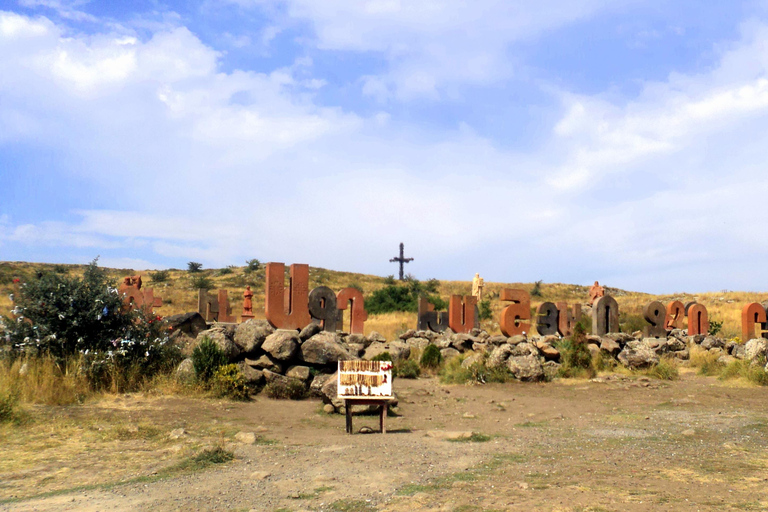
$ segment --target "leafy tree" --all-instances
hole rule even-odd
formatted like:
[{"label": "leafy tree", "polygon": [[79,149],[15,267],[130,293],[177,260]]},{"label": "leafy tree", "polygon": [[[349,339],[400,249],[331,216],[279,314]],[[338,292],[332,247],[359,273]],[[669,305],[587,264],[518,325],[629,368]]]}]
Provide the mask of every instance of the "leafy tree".
[{"label": "leafy tree", "polygon": [[191,261],[187,263],[188,268],[188,272],[192,273],[196,273],[201,271],[203,266],[203,263]]}]

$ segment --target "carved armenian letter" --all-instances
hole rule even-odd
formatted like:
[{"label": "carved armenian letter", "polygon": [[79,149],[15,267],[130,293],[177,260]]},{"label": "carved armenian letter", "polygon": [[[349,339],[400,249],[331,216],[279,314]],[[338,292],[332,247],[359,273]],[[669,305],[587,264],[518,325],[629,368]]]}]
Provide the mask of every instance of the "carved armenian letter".
[{"label": "carved armenian letter", "polygon": [[500,295],[500,301],[509,301],[513,302],[502,310],[500,318],[500,331],[506,336],[510,336],[530,332],[530,322],[526,322],[530,317],[530,296],[527,291],[518,289],[502,289]]},{"label": "carved armenian letter", "polygon": [[667,336],[667,331],[665,327],[666,319],[666,307],[659,301],[653,301],[645,306],[643,313],[645,319],[650,325],[644,327],[644,337],[649,338],[659,338]]},{"label": "carved armenian letter", "polygon": [[236,317],[231,314],[232,310],[228,300],[228,292],[224,289],[220,289],[218,292],[218,322],[227,322],[229,323],[236,322]]},{"label": "carved armenian letter", "polygon": [[671,301],[666,308],[666,312],[665,327],[670,330],[673,329],[682,329],[684,324],[685,310],[684,304],[680,301]]},{"label": "carved armenian letter", "polygon": [[308,307],[308,287],[309,267],[305,264],[291,264],[290,269],[290,282],[287,294],[284,285],[284,273],[285,267],[283,263],[269,262],[266,266],[265,315],[267,320],[273,327],[283,329],[301,329],[310,323],[311,319]]},{"label": "carved armenian letter", "polygon": [[330,332],[336,332],[337,328],[337,320],[340,315],[337,306],[337,298],[335,293],[329,288],[325,286],[315,287],[309,294],[308,301],[308,306],[310,315],[313,319],[321,321],[323,330]]},{"label": "carved armenian letter", "polygon": [[[751,303],[744,306],[742,310],[742,339],[744,342],[757,337],[763,337],[762,330],[762,326],[768,321],[766,317],[766,311],[760,303]],[[760,334],[756,335],[755,330],[755,325],[761,325],[761,330]]]},{"label": "carved armenian letter", "polygon": [[691,336],[701,334],[707,335],[709,330],[708,313],[706,307],[697,303],[690,303],[686,307],[686,314],[688,317],[688,335]]},{"label": "carved armenian letter", "polygon": [[456,333],[467,333],[476,327],[476,318],[475,314],[477,297],[470,295],[463,296],[457,295],[451,295],[449,305],[449,327]]},{"label": "carved armenian letter", "polygon": [[568,308],[568,304],[565,302],[559,302],[556,304],[558,311],[558,331],[560,335],[566,337],[573,334],[573,330],[576,324],[581,318],[581,304],[574,304],[571,309]]},{"label": "carved armenian letter", "polygon": [[593,307],[592,312],[592,334],[599,336],[612,332],[619,332],[619,310],[618,303],[611,295],[605,295],[599,298]]},{"label": "carved armenian letter", "polygon": [[429,330],[435,332],[444,332],[449,325],[449,314],[445,312],[438,312],[434,311],[434,307],[424,296],[419,296],[418,303],[418,322],[417,326],[418,330]]},{"label": "carved armenian letter", "polygon": [[559,314],[557,306],[551,302],[544,302],[537,307],[537,320],[536,329],[540,335],[555,335],[558,331],[558,316]]},{"label": "carved armenian letter", "polygon": [[351,302],[350,323],[350,328],[349,332],[355,334],[363,334],[364,330],[364,324],[368,316],[365,307],[363,294],[356,288],[349,287],[341,290],[337,295],[337,308],[340,310],[345,310]]}]

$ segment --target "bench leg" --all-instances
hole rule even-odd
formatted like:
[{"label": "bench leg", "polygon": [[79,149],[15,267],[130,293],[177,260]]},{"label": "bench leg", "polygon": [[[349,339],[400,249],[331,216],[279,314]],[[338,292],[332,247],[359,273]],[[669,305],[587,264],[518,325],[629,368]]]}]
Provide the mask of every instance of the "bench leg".
[{"label": "bench leg", "polygon": [[388,405],[385,403],[381,406],[380,417],[380,430],[382,434],[386,434],[386,426],[385,424],[386,422]]},{"label": "bench leg", "polygon": [[352,416],[351,405],[348,401],[345,400],[345,404],[346,426],[346,433],[352,434],[353,430]]}]

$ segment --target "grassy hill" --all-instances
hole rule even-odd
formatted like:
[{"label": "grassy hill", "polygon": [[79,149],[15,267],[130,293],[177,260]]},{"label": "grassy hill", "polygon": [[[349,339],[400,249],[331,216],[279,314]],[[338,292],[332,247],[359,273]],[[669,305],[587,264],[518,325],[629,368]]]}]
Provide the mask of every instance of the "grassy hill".
[{"label": "grassy hill", "polygon": [[[165,272],[128,269],[105,269],[117,284],[124,276],[141,274],[144,288],[153,288],[156,296],[163,298],[163,306],[156,311],[164,316],[196,310],[198,293],[194,283],[202,279],[207,280],[212,292],[221,288],[228,289],[233,314],[239,317],[242,311],[242,293],[249,284],[253,293],[253,310],[256,318],[264,318],[264,265],[253,271],[248,271],[247,267],[227,267],[219,269],[207,269],[192,274],[185,270],[171,269]],[[768,294],[733,292],[665,295],[659,296],[610,288],[606,291],[614,296],[620,305],[622,328],[626,330],[633,330],[644,325],[641,317],[643,305],[655,299],[666,303],[675,300],[700,302],[707,307],[711,320],[724,321],[723,333],[730,337],[739,335],[741,307],[748,302],[760,302],[768,298]],[[56,272],[69,275],[82,275],[85,265],[46,264],[21,262],[0,262],[0,315],[8,315],[12,305],[8,295],[14,290],[13,278],[18,278],[23,281],[34,277],[37,272]],[[324,285],[336,290],[349,286],[361,287],[366,297],[386,285],[385,277],[336,271],[310,266],[310,288]],[[541,296],[531,298],[533,308],[546,301],[565,301],[571,304],[586,302],[589,287],[557,283],[544,283],[540,285]],[[409,328],[416,328],[416,313],[391,313],[370,316],[366,326],[366,334],[375,330],[390,338]],[[493,319],[482,324],[491,333],[498,332],[498,315],[505,305],[497,299],[502,288],[518,288],[532,291],[535,283],[508,283],[486,282],[485,295],[491,298],[491,307],[494,313]],[[440,281],[439,294],[445,301],[453,294],[470,294],[471,281]]]}]

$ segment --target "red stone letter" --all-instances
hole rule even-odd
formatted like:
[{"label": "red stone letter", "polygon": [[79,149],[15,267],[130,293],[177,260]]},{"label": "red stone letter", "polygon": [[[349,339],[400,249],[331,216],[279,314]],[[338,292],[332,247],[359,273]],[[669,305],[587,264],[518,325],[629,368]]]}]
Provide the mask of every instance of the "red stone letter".
[{"label": "red stone letter", "polygon": [[707,335],[709,330],[708,314],[706,307],[700,304],[695,303],[688,306],[686,313],[688,317],[688,335],[691,336],[700,334]]},{"label": "red stone letter", "polygon": [[477,302],[477,297],[469,295],[462,297],[458,295],[453,295],[450,297],[449,310],[449,327],[456,333],[467,333],[475,327],[475,306]]},{"label": "red stone letter", "polygon": [[558,331],[562,337],[572,336],[573,330],[576,324],[581,318],[581,304],[576,304],[569,310],[567,302],[559,302],[556,304],[558,311]]},{"label": "red stone letter", "polygon": [[308,306],[308,279],[309,273],[307,264],[294,264],[290,266],[290,283],[288,293],[285,293],[284,284],[284,264],[271,262],[266,264],[266,279],[265,314],[266,318],[273,327],[283,329],[301,329],[311,322]]},{"label": "red stone letter", "polygon": [[514,303],[508,306],[501,312],[500,323],[500,330],[506,336],[511,336],[530,332],[530,322],[523,322],[530,319],[530,297],[528,292],[520,289],[503,289],[500,294],[500,300],[505,301],[510,301]]},{"label": "red stone letter", "polygon": [[665,326],[667,330],[678,329],[683,329],[683,319],[685,315],[685,309],[684,304],[680,301],[671,301],[666,307],[666,313]]},{"label": "red stone letter", "polygon": [[347,309],[349,303],[352,303],[350,315],[351,320],[349,333],[363,334],[364,330],[364,324],[368,316],[364,306],[364,300],[362,292],[354,288],[349,287],[341,290],[337,295],[337,308],[341,310]]},{"label": "red stone letter", "polygon": [[756,336],[755,331],[755,324],[766,324],[766,311],[760,303],[752,303],[745,305],[742,311],[742,341],[746,342],[751,339],[762,336],[762,332]]}]

